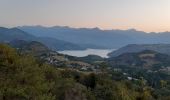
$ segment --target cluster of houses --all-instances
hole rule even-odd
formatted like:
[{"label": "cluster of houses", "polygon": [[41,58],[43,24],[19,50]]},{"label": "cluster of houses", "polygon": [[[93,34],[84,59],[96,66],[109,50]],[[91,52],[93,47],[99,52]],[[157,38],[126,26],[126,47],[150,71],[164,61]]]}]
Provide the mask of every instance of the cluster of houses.
[{"label": "cluster of houses", "polygon": [[163,68],[158,71],[164,72],[170,74],[170,67],[163,67]]},{"label": "cluster of houses", "polygon": [[84,71],[96,71],[97,66],[92,65],[81,61],[74,61],[70,60],[66,57],[63,55],[59,54],[56,52],[49,52],[51,53],[47,53],[42,55],[41,56],[40,58],[45,62],[49,64],[53,65],[57,67],[66,67],[79,70]]}]

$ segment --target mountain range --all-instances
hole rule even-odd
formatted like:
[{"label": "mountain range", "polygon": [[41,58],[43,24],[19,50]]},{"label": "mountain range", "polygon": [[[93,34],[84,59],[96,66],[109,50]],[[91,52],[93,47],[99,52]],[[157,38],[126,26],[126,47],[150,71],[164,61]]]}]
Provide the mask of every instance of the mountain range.
[{"label": "mountain range", "polygon": [[[102,30],[98,28],[75,28],[56,26],[52,27],[34,26],[20,26],[22,27],[12,28],[6,28],[0,27],[0,36],[1,34],[0,41],[3,42],[9,42],[14,40],[18,40],[35,41],[40,42],[44,44],[49,48],[53,50],[83,50],[88,48],[97,49],[116,49],[120,48],[129,44],[134,44],[138,45],[143,46],[143,44],[148,44],[148,45],[152,44],[157,45],[155,44],[167,46],[169,47],[168,44],[170,44],[170,40],[168,39],[170,36],[170,32],[155,33],[155,32],[148,33],[140,31],[134,30],[136,29],[124,30]],[[150,49],[156,51],[162,51],[159,53],[164,53],[164,51],[167,52],[167,50],[160,50]],[[116,52],[115,56],[119,55],[119,52]],[[159,46],[155,48],[157,48],[161,49],[163,47],[159,48]],[[115,55],[112,53],[108,55]],[[126,49],[122,48],[126,51],[127,47]]]},{"label": "mountain range", "polygon": [[82,45],[80,46],[85,46],[88,48],[95,48],[93,47],[100,48],[106,48],[117,49],[123,46],[125,46],[129,44],[155,44],[170,43],[170,38],[169,40],[170,34],[170,32],[158,32],[160,33],[153,32],[149,33],[141,31],[138,31],[134,29],[124,30],[102,30],[98,28],[73,28],[65,26],[55,26],[51,27],[37,26],[22,26],[18,28],[26,32],[39,37],[51,37],[53,38],[62,40],[77,44]]}]

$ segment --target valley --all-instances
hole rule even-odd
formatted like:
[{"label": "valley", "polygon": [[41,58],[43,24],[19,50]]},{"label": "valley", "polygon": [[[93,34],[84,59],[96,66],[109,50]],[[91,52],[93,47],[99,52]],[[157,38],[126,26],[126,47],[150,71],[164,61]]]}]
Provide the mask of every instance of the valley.
[{"label": "valley", "polygon": [[170,0],[0,0],[0,100],[170,100],[170,11]]},{"label": "valley", "polygon": [[[37,75],[32,72],[29,74],[42,77],[49,77],[42,83],[49,84],[48,81],[51,81],[60,87],[56,88],[47,88],[52,91],[56,91],[56,93],[49,92],[56,96],[66,97],[66,95],[55,94],[59,93],[58,88],[62,88],[63,84],[71,84],[72,88],[76,89],[75,93],[80,92],[87,97],[81,97],[81,94],[77,94],[75,98],[82,98],[86,99],[93,100],[92,98],[96,98],[96,100],[103,98],[105,98],[101,100],[118,100],[123,97],[124,99],[121,100],[126,100],[124,97],[131,98],[130,100],[139,100],[136,98],[141,98],[141,100],[157,100],[157,98],[163,100],[169,98],[170,90],[169,88],[170,84],[170,65],[169,44],[129,44],[118,49],[114,49],[104,48],[100,46],[94,46],[94,44],[84,44],[66,42],[65,40],[59,40],[55,38],[47,37],[42,37],[34,36],[19,29],[13,28],[15,29],[0,28],[0,32],[1,36],[0,40],[1,42],[0,47],[0,57],[2,58],[0,61],[0,68],[1,70],[0,75],[7,77],[9,77],[5,75],[5,70],[12,70],[10,69],[13,65],[19,72],[18,74],[21,74],[22,68],[26,68],[23,72],[28,74],[26,71],[37,70],[41,72],[43,76]],[[27,86],[25,83],[25,79],[15,76],[18,81]],[[73,91],[66,87],[63,87],[67,89],[62,92],[68,95],[75,95],[71,93],[67,93],[67,91]],[[109,93],[107,86],[112,87],[114,83],[117,88],[118,89],[112,88]],[[124,95],[120,94],[119,95],[119,91],[127,91]],[[17,75],[17,73],[10,72],[6,74],[13,75]],[[113,93],[115,90],[118,97],[117,99],[112,99],[117,97]],[[62,81],[63,79],[64,83],[57,83],[54,81]],[[73,86],[79,84],[82,88],[75,87]],[[100,94],[104,92],[108,92],[109,97],[105,94]],[[6,98],[12,98],[12,96],[6,96],[3,94]],[[0,91],[4,91],[5,88],[1,87]],[[5,85],[6,81],[0,84],[1,85]],[[147,91],[148,95],[144,95],[145,91]],[[14,94],[13,94],[15,98],[20,98]],[[25,90],[24,93],[31,96],[31,94],[27,94]],[[54,97],[54,100],[58,99],[58,97]],[[42,91],[36,89],[33,91]],[[5,80],[2,76],[0,79]],[[130,94],[133,90],[132,97]],[[60,75],[58,79],[56,75]],[[104,88],[103,91],[99,89]],[[23,77],[27,77],[24,74]],[[37,81],[41,81],[39,78]],[[56,87],[53,84],[52,87]],[[6,94],[9,94],[8,90]],[[46,97],[52,97],[51,95]],[[150,98],[148,99],[142,99],[144,98]],[[104,86],[101,84],[105,84]]]}]

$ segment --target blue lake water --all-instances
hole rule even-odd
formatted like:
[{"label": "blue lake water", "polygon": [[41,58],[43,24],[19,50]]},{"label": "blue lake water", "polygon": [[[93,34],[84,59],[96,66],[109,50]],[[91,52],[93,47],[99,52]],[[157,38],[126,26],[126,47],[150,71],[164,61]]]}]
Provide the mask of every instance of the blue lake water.
[{"label": "blue lake water", "polygon": [[117,49],[87,49],[85,50],[71,50],[59,51],[59,53],[65,54],[78,57],[83,57],[89,55],[96,55],[106,58],[108,57],[107,54]]}]

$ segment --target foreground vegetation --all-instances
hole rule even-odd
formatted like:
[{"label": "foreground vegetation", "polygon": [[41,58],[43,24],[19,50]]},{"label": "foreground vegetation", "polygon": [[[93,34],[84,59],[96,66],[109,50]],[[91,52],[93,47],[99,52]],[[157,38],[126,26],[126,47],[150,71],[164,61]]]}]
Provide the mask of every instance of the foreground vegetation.
[{"label": "foreground vegetation", "polygon": [[23,55],[17,53],[16,50],[6,45],[0,45],[0,100],[170,100],[170,87],[169,82],[165,80],[161,80],[159,85],[154,88],[147,84],[146,84],[145,80],[141,77],[140,79],[136,80],[129,80],[124,77],[121,73],[113,71],[109,71],[104,68],[104,64],[100,67],[104,69],[102,69],[101,73],[91,73],[81,72],[70,70],[66,68],[61,70],[49,65],[43,63],[36,60],[33,56],[27,55],[21,54]]}]

